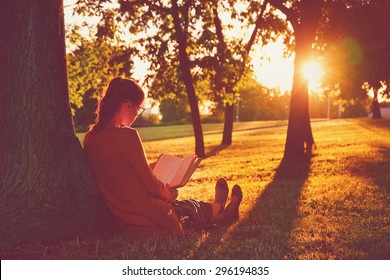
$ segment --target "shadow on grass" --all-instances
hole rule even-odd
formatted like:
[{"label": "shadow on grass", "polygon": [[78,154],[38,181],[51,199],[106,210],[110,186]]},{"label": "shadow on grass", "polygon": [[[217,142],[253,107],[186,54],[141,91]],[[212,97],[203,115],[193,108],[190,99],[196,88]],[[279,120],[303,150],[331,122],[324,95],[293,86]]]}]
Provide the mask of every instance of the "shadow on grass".
[{"label": "shadow on grass", "polygon": [[369,178],[375,183],[375,185],[379,186],[381,191],[387,192],[390,191],[390,176],[389,172],[390,166],[390,147],[386,146],[379,146],[376,154],[371,157],[357,158],[352,162],[350,170],[351,173],[360,177]]},{"label": "shadow on grass", "polygon": [[303,157],[298,159],[283,159],[276,171],[273,179],[260,194],[255,204],[246,217],[242,218],[239,222],[230,228],[222,229],[217,232],[211,232],[206,240],[192,252],[190,258],[199,259],[277,259],[290,258],[289,236],[297,214],[301,191],[309,174],[311,159],[310,157]]},{"label": "shadow on grass", "polygon": [[349,258],[358,258],[368,260],[388,260],[390,257],[389,220],[390,186],[390,176],[389,172],[390,166],[390,146],[382,144],[376,147],[378,149],[370,153],[357,154],[353,157],[348,158],[348,171],[352,177],[360,177],[362,183],[353,187],[356,187],[349,191],[348,200],[344,201],[349,212],[349,217],[348,238],[344,237],[340,235],[339,240],[346,239],[344,246],[346,252],[352,251],[356,253]]},{"label": "shadow on grass", "polygon": [[211,150],[206,153],[205,158],[208,158],[214,156],[221,151],[230,146],[230,145],[225,144],[222,144],[218,145],[212,148]]},{"label": "shadow on grass", "polygon": [[388,129],[390,128],[390,118],[375,119],[365,118],[366,119],[361,119],[357,120],[358,124],[363,127],[369,130],[377,129],[386,130],[382,132],[384,133],[388,133]]}]

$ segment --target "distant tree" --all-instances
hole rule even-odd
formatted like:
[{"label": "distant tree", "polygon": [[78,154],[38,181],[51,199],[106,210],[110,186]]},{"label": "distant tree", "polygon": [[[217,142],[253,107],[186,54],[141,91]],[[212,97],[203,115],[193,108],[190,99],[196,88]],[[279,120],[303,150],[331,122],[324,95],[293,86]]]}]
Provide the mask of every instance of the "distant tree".
[{"label": "distant tree", "polygon": [[184,100],[176,99],[163,99],[160,104],[160,112],[162,116],[161,122],[162,121],[163,123],[167,123],[180,122],[190,120],[189,118],[190,114],[188,107],[188,103]]},{"label": "distant tree", "polygon": [[2,2],[0,13],[0,82],[2,89],[0,93],[0,126],[3,132],[0,141],[0,247],[13,246],[25,242],[44,242],[73,237],[86,231],[95,212],[97,201],[97,192],[85,160],[80,143],[74,132],[69,101],[66,66],[63,9],[62,1],[15,1],[7,0]]},{"label": "distant tree", "polygon": [[87,131],[89,127],[94,121],[96,117],[95,113],[98,103],[98,101],[96,97],[94,97],[96,93],[95,91],[89,90],[83,94],[81,98],[82,98],[81,103],[82,101],[82,107],[72,110],[74,122],[74,124],[76,132],[83,132]]},{"label": "distant tree", "polygon": [[320,37],[326,53],[325,59],[328,63],[328,83],[340,83],[342,97],[347,101],[350,100],[357,104],[363,104],[365,97],[368,92],[372,92],[372,110],[374,118],[381,118],[378,100],[378,95],[385,95],[389,96],[390,90],[390,42],[388,38],[390,37],[390,5],[389,1],[379,0],[374,1],[335,1],[327,5],[328,22],[324,24]]},{"label": "distant tree", "polygon": [[286,117],[286,106],[288,103],[289,96],[283,94],[277,89],[270,89],[251,78],[242,81],[238,91],[239,93],[239,121],[249,121],[266,120],[285,119]]},{"label": "distant tree", "polygon": [[264,96],[264,89],[261,84],[256,81],[252,79],[247,80],[249,81],[243,81],[241,86],[238,91],[239,93],[239,101],[237,105],[239,108],[239,121],[255,121],[258,114],[258,111],[265,107]]}]

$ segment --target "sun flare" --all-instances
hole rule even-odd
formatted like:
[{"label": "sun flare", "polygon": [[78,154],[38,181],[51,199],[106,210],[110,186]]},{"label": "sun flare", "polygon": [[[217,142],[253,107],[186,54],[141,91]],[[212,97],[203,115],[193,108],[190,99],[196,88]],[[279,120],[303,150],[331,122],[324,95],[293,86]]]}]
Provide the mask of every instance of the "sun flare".
[{"label": "sun flare", "polygon": [[320,86],[324,73],[321,64],[315,61],[308,61],[303,68],[303,72],[304,76],[308,79],[309,83],[309,87],[310,89],[314,89]]}]

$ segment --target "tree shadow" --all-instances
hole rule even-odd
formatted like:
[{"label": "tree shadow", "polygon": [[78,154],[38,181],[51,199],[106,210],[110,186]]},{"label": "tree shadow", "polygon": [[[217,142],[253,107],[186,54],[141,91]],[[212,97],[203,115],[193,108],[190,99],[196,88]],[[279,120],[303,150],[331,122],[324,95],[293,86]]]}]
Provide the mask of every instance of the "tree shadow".
[{"label": "tree shadow", "polygon": [[383,135],[387,134],[390,127],[390,118],[380,119],[372,119],[366,118],[368,119],[361,119],[357,120],[357,123],[361,126],[368,130],[373,131],[378,134]]},{"label": "tree shadow", "polygon": [[[278,259],[291,258],[289,243],[289,237],[298,213],[299,201],[301,197],[301,191],[308,177],[310,169],[311,157],[306,155],[305,157],[290,159],[283,159],[277,169],[273,179],[260,194],[255,204],[246,217],[241,218],[236,224],[211,233],[205,241],[192,251],[190,258],[211,259]],[[242,248],[234,251],[230,248]]]},{"label": "tree shadow", "polygon": [[379,190],[387,194],[390,190],[390,176],[389,172],[390,164],[390,148],[387,146],[378,146],[376,153],[369,156],[362,157],[358,157],[351,159],[349,159],[350,163],[349,171],[352,175],[366,178],[370,178],[371,181],[381,189]]},{"label": "tree shadow", "polygon": [[389,172],[390,166],[390,147],[382,143],[381,145],[376,147],[376,151],[355,156],[348,159],[349,166],[348,170],[351,175],[362,178],[361,182],[365,183],[357,187],[357,193],[352,195],[361,199],[360,203],[350,208],[351,216],[355,217],[351,241],[346,245],[354,250],[364,250],[364,259],[369,260],[388,260],[390,256],[389,222],[387,217],[389,217],[390,193],[390,176]]},{"label": "tree shadow", "polygon": [[220,144],[216,146],[215,146],[209,151],[205,154],[205,159],[210,157],[214,156],[221,151],[230,146],[231,145],[225,144]]}]

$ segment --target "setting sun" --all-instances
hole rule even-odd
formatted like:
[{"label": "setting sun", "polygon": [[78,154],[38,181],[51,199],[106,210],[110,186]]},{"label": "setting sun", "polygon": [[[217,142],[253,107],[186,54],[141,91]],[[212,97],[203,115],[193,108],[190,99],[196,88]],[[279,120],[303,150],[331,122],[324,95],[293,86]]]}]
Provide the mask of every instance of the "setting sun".
[{"label": "setting sun", "polygon": [[324,72],[323,72],[321,64],[315,61],[310,61],[305,64],[305,65],[303,69],[303,73],[306,78],[308,79],[309,85],[309,90],[313,90],[319,87],[321,83],[321,82]]}]

